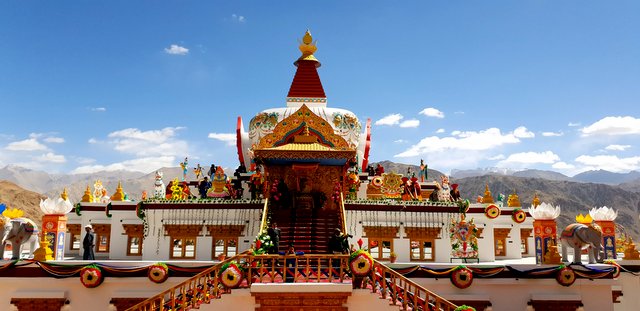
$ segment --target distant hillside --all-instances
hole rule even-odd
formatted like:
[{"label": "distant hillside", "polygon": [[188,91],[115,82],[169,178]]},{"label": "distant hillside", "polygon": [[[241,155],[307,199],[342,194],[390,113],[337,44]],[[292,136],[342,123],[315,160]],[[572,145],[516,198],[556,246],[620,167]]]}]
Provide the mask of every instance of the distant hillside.
[{"label": "distant hillside", "polygon": [[489,167],[487,168],[469,169],[461,170],[453,169],[450,174],[452,178],[462,178],[479,176],[494,175],[510,175],[517,171],[505,168]]},{"label": "distant hillside", "polygon": [[24,217],[32,219],[41,227],[41,219],[43,214],[39,206],[40,200],[46,198],[42,195],[31,191],[26,190],[11,182],[4,180],[0,180],[0,203],[6,204],[7,208],[17,208],[24,211]]},{"label": "distant hillside", "polygon": [[455,180],[459,185],[462,196],[473,200],[479,195],[484,194],[486,184],[488,184],[495,199],[500,192],[507,195],[516,190],[522,203],[525,208],[530,207],[535,191],[542,201],[561,206],[562,212],[560,222],[563,226],[573,221],[573,217],[579,213],[587,213],[590,208],[606,206],[619,210],[617,222],[625,227],[636,240],[640,235],[640,223],[638,216],[640,209],[640,193],[628,191],[620,187],[600,184],[545,180],[537,178],[525,178],[510,176],[497,176],[493,175],[464,178]]},{"label": "distant hillside", "polygon": [[640,172],[636,171],[632,171],[628,173],[615,173],[604,170],[596,170],[592,171],[589,171],[578,174],[573,177],[574,180],[578,181],[594,183],[601,183],[606,184],[615,185],[635,180],[640,179]]},{"label": "distant hillside", "polygon": [[513,173],[512,176],[518,177],[531,178],[539,178],[548,180],[565,181],[571,181],[572,178],[560,173],[552,171],[539,170],[535,169],[527,169],[529,170],[518,171]]},{"label": "distant hillside", "polygon": [[640,192],[640,179],[637,179],[635,180],[623,183],[619,185],[622,189],[633,192]]}]

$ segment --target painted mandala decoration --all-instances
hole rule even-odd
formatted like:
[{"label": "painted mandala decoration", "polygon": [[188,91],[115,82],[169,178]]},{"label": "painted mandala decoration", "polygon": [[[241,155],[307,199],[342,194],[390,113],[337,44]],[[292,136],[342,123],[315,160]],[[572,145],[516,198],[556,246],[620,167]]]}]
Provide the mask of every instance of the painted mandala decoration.
[{"label": "painted mandala decoration", "polygon": [[473,281],[473,275],[472,271],[464,266],[460,266],[450,274],[450,279],[453,285],[461,289],[464,289],[470,287]]},{"label": "painted mandala decoration", "polygon": [[243,280],[243,273],[241,269],[235,261],[227,263],[221,268],[219,276],[220,278],[220,282],[227,288],[237,288]]},{"label": "painted mandala decoration", "polygon": [[94,288],[99,286],[103,282],[104,278],[101,270],[98,266],[94,265],[90,265],[83,267],[80,271],[80,280],[83,285],[87,288]]},{"label": "painted mandala decoration", "polygon": [[500,216],[501,212],[500,208],[496,205],[492,204],[485,208],[485,213],[486,217],[490,219],[494,219]]},{"label": "painted mandala decoration", "polygon": [[561,285],[566,287],[570,286],[574,283],[576,279],[576,275],[573,269],[569,267],[563,267],[557,272],[556,277],[557,282]]},{"label": "painted mandala decoration", "polygon": [[461,213],[459,221],[453,218],[449,226],[449,232],[452,245],[452,257],[461,258],[478,258],[478,243],[477,238],[478,234],[478,230],[475,225],[473,219],[467,222],[463,213],[462,215]]},{"label": "painted mandala decoration", "polygon": [[148,274],[148,278],[153,282],[159,284],[164,282],[168,279],[169,275],[168,273],[169,271],[167,265],[163,263],[156,263],[156,264],[149,266]]},{"label": "painted mandala decoration", "polygon": [[371,272],[373,265],[373,259],[367,251],[363,250],[357,250],[350,255],[349,260],[349,264],[352,272],[354,276],[367,276]]}]

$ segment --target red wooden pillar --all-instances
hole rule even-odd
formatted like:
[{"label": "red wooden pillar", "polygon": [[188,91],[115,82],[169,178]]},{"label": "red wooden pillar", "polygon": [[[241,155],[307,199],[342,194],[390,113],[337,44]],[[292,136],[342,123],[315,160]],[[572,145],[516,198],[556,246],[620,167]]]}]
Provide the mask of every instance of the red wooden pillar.
[{"label": "red wooden pillar", "polygon": [[609,221],[597,220],[594,222],[602,228],[602,243],[604,250],[604,259],[616,259],[617,257],[616,245],[615,228],[615,221]]},{"label": "red wooden pillar", "polygon": [[549,247],[557,245],[556,237],[557,235],[557,225],[555,220],[551,219],[552,220],[534,220],[533,224],[534,228],[535,251],[537,264],[546,264],[545,259],[545,255],[550,251]]},{"label": "red wooden pillar", "polygon": [[55,214],[50,215],[44,215],[42,221],[43,230],[43,234],[49,241],[49,247],[53,252],[53,256],[54,260],[64,260],[65,238],[67,227],[67,218],[65,215]]}]

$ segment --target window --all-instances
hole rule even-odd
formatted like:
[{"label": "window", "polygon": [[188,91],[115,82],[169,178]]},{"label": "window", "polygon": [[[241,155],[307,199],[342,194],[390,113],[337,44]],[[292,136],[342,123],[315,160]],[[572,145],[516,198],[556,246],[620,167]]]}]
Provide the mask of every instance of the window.
[{"label": "window", "polygon": [[78,250],[80,249],[81,241],[81,225],[79,224],[67,224],[67,228],[69,236],[69,250]]},{"label": "window", "polygon": [[411,240],[410,245],[410,260],[415,261],[435,261],[435,250],[434,246],[436,241],[432,240]]},{"label": "window", "polygon": [[123,228],[125,232],[123,234],[127,235],[127,253],[126,251],[127,256],[142,256],[142,247],[144,228],[142,224],[122,224]]},{"label": "window", "polygon": [[369,238],[369,251],[373,258],[380,260],[385,260],[390,258],[390,254],[393,250],[393,240],[389,239],[379,238]]},{"label": "window", "polygon": [[110,244],[111,224],[92,224],[95,235],[95,253],[109,253]]},{"label": "window", "polygon": [[237,248],[238,242],[238,238],[215,237],[213,239],[214,244],[213,247],[213,252],[212,257],[216,258],[218,255],[223,254],[227,257],[231,257],[237,255],[238,251]]},{"label": "window", "polygon": [[495,255],[496,257],[501,256],[507,256],[507,240],[509,233],[511,229],[509,228],[494,228],[494,249]]},{"label": "window", "polygon": [[194,259],[196,256],[197,238],[200,234],[203,225],[190,225],[186,224],[182,225],[176,225],[172,224],[164,226],[167,233],[170,237],[170,259]]},{"label": "window", "polygon": [[410,241],[410,261],[435,261],[435,246],[436,240],[440,238],[440,234],[442,231],[442,227],[405,227],[405,232]]},{"label": "window", "polygon": [[368,239],[368,248],[370,253],[375,259],[382,260],[389,260],[390,254],[394,251],[393,244],[393,239],[397,237],[398,227],[382,226],[364,226],[364,230]]},{"label": "window", "polygon": [[170,257],[172,259],[184,258],[185,259],[191,259],[195,258],[196,244],[196,237],[171,237],[172,244],[171,242],[172,247]]},{"label": "window", "polygon": [[532,229],[528,229],[522,228],[520,229],[521,235],[520,233],[521,241],[521,254],[525,255],[529,253],[528,243],[528,239],[532,231]]}]

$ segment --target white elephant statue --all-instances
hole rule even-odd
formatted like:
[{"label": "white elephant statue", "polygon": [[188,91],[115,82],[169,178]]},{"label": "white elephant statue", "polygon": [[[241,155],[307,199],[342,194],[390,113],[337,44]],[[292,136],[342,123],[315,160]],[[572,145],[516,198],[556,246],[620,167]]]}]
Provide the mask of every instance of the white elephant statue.
[{"label": "white elephant statue", "polygon": [[567,248],[570,247],[574,249],[574,254],[573,263],[581,264],[581,253],[582,249],[589,248],[589,263],[593,264],[597,262],[603,262],[604,258],[604,253],[602,243],[602,229],[596,224],[587,225],[578,223],[568,225],[563,231],[560,238],[562,245],[562,262],[569,262],[567,254]]},{"label": "white elephant statue", "polygon": [[37,225],[32,220],[25,218],[14,218],[5,221],[4,230],[2,241],[2,249],[4,250],[6,243],[11,243],[12,247],[12,260],[20,259],[23,244],[29,244],[29,253],[28,258],[33,258],[33,252],[39,247],[38,236],[39,231]]}]

